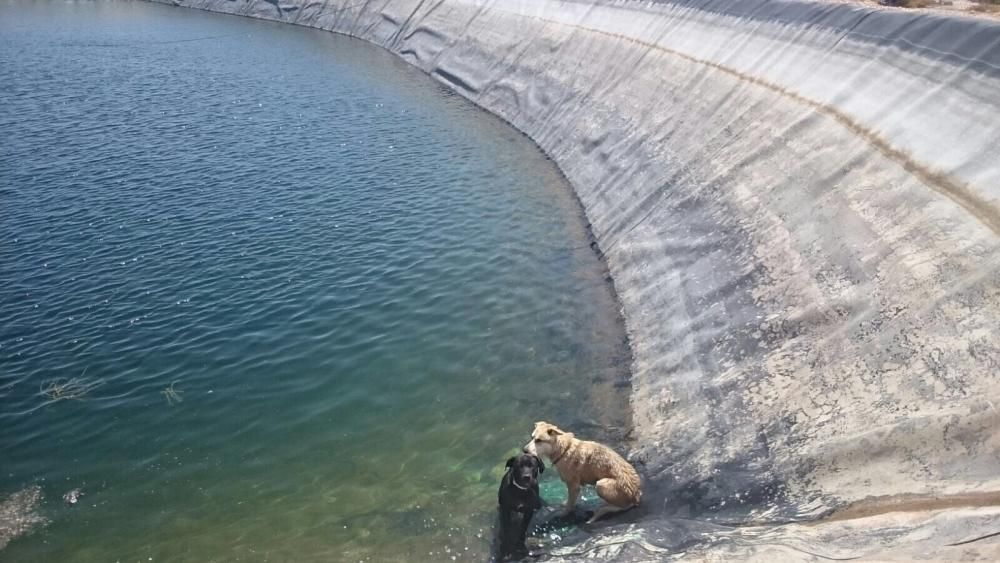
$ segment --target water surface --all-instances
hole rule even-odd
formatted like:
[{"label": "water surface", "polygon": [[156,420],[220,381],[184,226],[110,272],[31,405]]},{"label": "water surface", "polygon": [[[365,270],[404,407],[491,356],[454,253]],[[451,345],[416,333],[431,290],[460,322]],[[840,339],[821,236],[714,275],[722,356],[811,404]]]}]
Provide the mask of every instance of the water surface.
[{"label": "water surface", "polygon": [[[1,554],[10,561],[481,560],[488,547],[497,484],[506,456],[526,439],[533,420],[553,419],[594,437],[615,438],[623,427],[627,356],[617,306],[575,200],[558,171],[525,138],[382,50],[351,39],[302,28],[143,3],[101,2],[0,3],[0,499],[33,484],[41,487],[46,525],[12,541]],[[47,401],[39,390],[54,379],[75,377],[95,385],[82,400]],[[86,492],[80,504],[67,508],[59,497],[78,486]]]}]

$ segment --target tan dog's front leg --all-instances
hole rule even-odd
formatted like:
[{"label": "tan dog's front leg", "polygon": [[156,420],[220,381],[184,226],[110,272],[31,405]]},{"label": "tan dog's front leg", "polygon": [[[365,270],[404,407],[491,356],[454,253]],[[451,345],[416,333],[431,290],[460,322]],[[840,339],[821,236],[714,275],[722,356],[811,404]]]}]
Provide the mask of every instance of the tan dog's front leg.
[{"label": "tan dog's front leg", "polygon": [[573,514],[580,492],[580,484],[575,482],[567,482],[567,495],[568,493],[567,501],[563,509],[563,516],[568,516]]}]

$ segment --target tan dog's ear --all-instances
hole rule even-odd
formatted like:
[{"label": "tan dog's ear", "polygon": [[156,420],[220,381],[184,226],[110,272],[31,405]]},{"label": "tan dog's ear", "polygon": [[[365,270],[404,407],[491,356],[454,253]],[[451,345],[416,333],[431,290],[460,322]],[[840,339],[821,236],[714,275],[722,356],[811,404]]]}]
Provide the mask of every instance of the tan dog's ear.
[{"label": "tan dog's ear", "polygon": [[552,427],[547,430],[547,434],[550,436],[555,436],[564,434],[564,432],[557,428],[553,427]]}]

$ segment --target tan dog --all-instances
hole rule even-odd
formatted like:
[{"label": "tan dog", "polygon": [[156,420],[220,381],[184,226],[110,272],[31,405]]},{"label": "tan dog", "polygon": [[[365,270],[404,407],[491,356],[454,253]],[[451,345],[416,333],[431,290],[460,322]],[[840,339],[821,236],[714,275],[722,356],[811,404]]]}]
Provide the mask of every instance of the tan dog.
[{"label": "tan dog", "polygon": [[568,500],[564,508],[564,515],[572,514],[582,485],[596,485],[597,494],[609,504],[601,506],[587,522],[593,522],[605,515],[629,509],[639,504],[641,493],[639,476],[633,466],[611,449],[599,443],[576,439],[574,435],[563,431],[554,425],[546,422],[536,422],[531,441],[523,448],[525,453],[548,457],[557,470],[568,489]]}]

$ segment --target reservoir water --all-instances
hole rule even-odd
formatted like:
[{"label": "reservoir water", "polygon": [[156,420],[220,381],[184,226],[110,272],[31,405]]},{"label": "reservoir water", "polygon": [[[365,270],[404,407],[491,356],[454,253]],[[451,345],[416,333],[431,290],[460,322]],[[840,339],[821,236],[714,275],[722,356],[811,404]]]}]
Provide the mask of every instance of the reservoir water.
[{"label": "reservoir water", "polygon": [[[320,31],[137,2],[14,2],[0,3],[0,507],[0,559],[7,561],[309,561],[482,560],[489,548],[498,483],[506,457],[526,441],[533,421],[547,418],[595,439],[621,440],[627,426],[627,345],[607,271],[593,250],[579,204],[555,167],[520,134],[377,47]],[[546,473],[546,495],[555,503],[563,490],[553,471]],[[74,506],[61,498],[75,488],[84,494]]]}]

